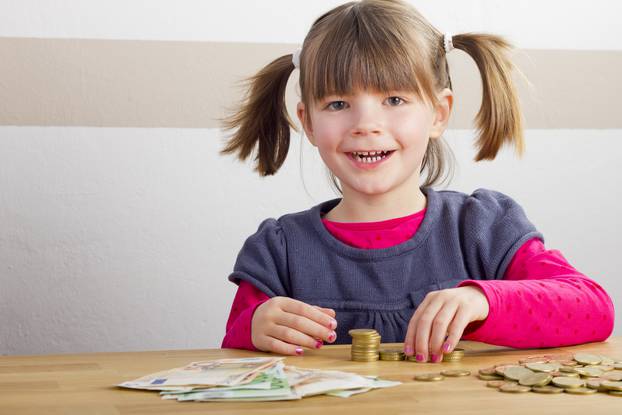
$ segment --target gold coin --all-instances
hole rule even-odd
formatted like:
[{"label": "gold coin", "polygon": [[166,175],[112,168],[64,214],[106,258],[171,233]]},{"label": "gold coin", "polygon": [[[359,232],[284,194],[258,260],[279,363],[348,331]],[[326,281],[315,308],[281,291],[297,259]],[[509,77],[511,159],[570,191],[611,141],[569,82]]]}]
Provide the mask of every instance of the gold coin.
[{"label": "gold coin", "polygon": [[574,355],[574,360],[582,364],[587,365],[595,365],[600,364],[602,360],[600,356],[598,355],[583,353],[578,353]]},{"label": "gold coin", "polygon": [[532,389],[533,392],[547,394],[555,394],[564,392],[564,389],[549,385],[545,385],[547,386],[534,386]]},{"label": "gold coin", "polygon": [[350,336],[366,336],[378,334],[378,332],[374,329],[352,329],[348,332]]},{"label": "gold coin", "polygon": [[567,388],[563,390],[567,393],[582,395],[586,395],[593,394],[597,393],[597,390],[584,387],[581,387],[577,388]]},{"label": "gold coin", "polygon": [[609,395],[618,396],[622,397],[622,391],[613,391],[612,390],[608,391],[608,393]]},{"label": "gold coin", "polygon": [[420,381],[432,382],[433,381],[441,381],[445,378],[439,373],[427,373],[423,374],[417,375],[414,378],[415,380]]},{"label": "gold coin", "polygon": [[586,381],[587,387],[601,392],[605,392],[608,390],[602,386],[603,379],[591,379]]},{"label": "gold coin", "polygon": [[573,360],[565,360],[560,362],[563,366],[577,366],[578,364],[579,363]]},{"label": "gold coin", "polygon": [[513,383],[506,383],[506,384],[499,387],[499,391],[509,393],[523,393],[531,391],[531,387],[524,386]]},{"label": "gold coin", "polygon": [[519,360],[519,363],[523,364],[532,363],[547,363],[548,359],[544,356],[529,356],[529,357]]},{"label": "gold coin", "polygon": [[605,373],[601,370],[596,368],[590,367],[585,367],[581,368],[577,368],[575,371],[580,375],[586,377],[599,377]]},{"label": "gold coin", "polygon": [[487,382],[486,386],[489,387],[494,388],[498,388],[507,383],[508,383],[507,381],[503,380],[491,380]]},{"label": "gold coin", "polygon": [[507,368],[512,367],[517,367],[517,365],[513,364],[504,364],[500,365],[496,365],[495,368],[495,372],[499,375],[504,376],[504,372]]},{"label": "gold coin", "polygon": [[608,372],[604,373],[601,377],[607,380],[614,381],[622,381],[622,370],[615,370]]},{"label": "gold coin", "polygon": [[556,370],[557,370],[557,365],[545,363],[528,363],[524,366],[529,369],[533,371],[540,372],[552,372]]},{"label": "gold coin", "polygon": [[560,372],[569,373],[577,373],[575,367],[569,366],[561,366],[559,369]]},{"label": "gold coin", "polygon": [[487,375],[479,374],[477,375],[480,380],[492,381],[497,380],[503,380],[505,381],[503,376],[497,375]]},{"label": "gold coin", "polygon": [[528,375],[533,374],[534,372],[524,367],[520,366],[511,366],[506,368],[503,372],[504,376],[509,379],[517,381],[521,378]]},{"label": "gold coin", "polygon": [[479,369],[478,373],[484,375],[496,375],[496,371],[494,367],[491,367],[487,368]]},{"label": "gold coin", "polygon": [[604,381],[601,383],[601,387],[602,386],[608,390],[618,391],[622,391],[622,382],[618,381]]},{"label": "gold coin", "polygon": [[403,354],[405,353],[401,350],[397,349],[381,349],[379,352],[382,354]]},{"label": "gold coin", "polygon": [[524,376],[519,379],[519,384],[526,386],[544,386],[550,383],[553,377],[549,374],[541,372]]},{"label": "gold coin", "polygon": [[414,355],[410,356],[408,356],[407,355],[406,360],[413,362],[417,362],[418,363],[417,359],[416,361],[416,356]]},{"label": "gold coin", "polygon": [[457,377],[468,376],[472,373],[471,372],[467,370],[456,369],[454,370],[445,370],[441,372],[442,375],[450,377]]},{"label": "gold coin", "polygon": [[606,356],[602,355],[600,355],[601,359],[601,363],[602,365],[613,366],[615,362],[614,360]]},{"label": "gold coin", "polygon": [[585,380],[569,377],[555,377],[552,379],[552,383],[556,386],[566,389],[567,388],[574,388],[581,387],[585,386]]}]

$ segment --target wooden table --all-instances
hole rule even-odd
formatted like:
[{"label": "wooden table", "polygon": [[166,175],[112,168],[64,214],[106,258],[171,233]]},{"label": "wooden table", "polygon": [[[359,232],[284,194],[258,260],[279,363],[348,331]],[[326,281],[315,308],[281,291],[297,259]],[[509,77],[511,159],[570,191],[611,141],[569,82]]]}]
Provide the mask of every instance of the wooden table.
[{"label": "wooden table", "polygon": [[343,370],[368,375],[378,375],[384,379],[400,381],[404,384],[392,388],[376,390],[348,398],[317,396],[294,401],[243,403],[182,402],[163,400],[154,392],[121,389],[113,385],[150,373],[184,365],[193,361],[257,355],[261,353],[226,349],[162,351],[28,356],[0,356],[0,415],[45,414],[81,415],[199,413],[238,414],[305,414],[322,415],[331,413],[348,414],[390,414],[397,413],[480,414],[484,413],[532,415],[537,414],[587,414],[622,413],[622,397],[601,394],[580,396],[566,394],[544,395],[533,393],[515,395],[500,392],[485,386],[485,382],[473,376],[462,378],[448,378],[441,382],[428,383],[412,381],[414,374],[450,368],[467,368],[475,375],[478,369],[506,362],[516,362],[520,359],[529,356],[581,351],[602,354],[622,360],[622,337],[615,337],[603,343],[593,343],[569,348],[518,350],[498,347],[472,342],[463,342],[459,345],[468,351],[460,363],[426,364],[382,361],[365,363],[349,361],[349,346],[326,346],[316,351],[306,351],[305,356],[287,358],[285,364],[303,367]]}]

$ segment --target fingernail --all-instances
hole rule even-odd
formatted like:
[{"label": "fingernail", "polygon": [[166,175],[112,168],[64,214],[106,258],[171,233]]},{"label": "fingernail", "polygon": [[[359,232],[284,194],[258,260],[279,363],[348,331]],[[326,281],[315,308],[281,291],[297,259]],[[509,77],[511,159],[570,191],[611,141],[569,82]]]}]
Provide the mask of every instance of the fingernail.
[{"label": "fingernail", "polygon": [[337,326],[337,321],[333,319],[332,318],[329,324],[329,328],[332,330],[334,330]]},{"label": "fingernail", "polygon": [[301,347],[299,347],[295,349],[295,350],[296,355],[300,355],[299,356],[303,354],[304,351],[303,350]]},{"label": "fingernail", "polygon": [[408,356],[412,356],[414,352],[413,347],[412,345],[406,345],[404,353]]},{"label": "fingernail", "polygon": [[335,342],[336,337],[336,333],[335,332],[331,332],[333,333],[329,334],[328,338],[327,338],[330,343],[331,341],[331,344],[334,340]]},{"label": "fingernail", "polygon": [[317,340],[315,346],[318,349],[322,347],[323,343],[321,340]]},{"label": "fingernail", "polygon": [[419,353],[417,353],[416,357],[416,361],[421,362],[425,361],[424,360],[424,358],[423,354]]},{"label": "fingernail", "polygon": [[445,342],[442,347],[443,351],[445,352],[449,352],[451,348],[451,344],[449,342]]},{"label": "fingernail", "polygon": [[434,354],[432,354],[431,357],[432,362],[434,363],[438,363],[440,360],[438,355]]}]

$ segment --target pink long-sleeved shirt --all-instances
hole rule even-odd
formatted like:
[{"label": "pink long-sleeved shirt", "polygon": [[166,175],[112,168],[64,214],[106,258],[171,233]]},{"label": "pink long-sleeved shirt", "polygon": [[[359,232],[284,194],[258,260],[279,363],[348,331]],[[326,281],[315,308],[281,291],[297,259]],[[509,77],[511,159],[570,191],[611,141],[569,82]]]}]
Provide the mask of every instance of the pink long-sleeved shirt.
[{"label": "pink long-sleeved shirt", "polygon": [[[557,347],[605,340],[613,331],[614,311],[612,301],[602,287],[573,268],[558,250],[547,250],[541,240],[533,239],[526,242],[516,253],[509,265],[503,280],[464,280],[458,286],[472,285],[480,287],[489,302],[489,316],[483,321],[470,324],[462,335],[463,339],[519,348],[546,347]],[[360,249],[382,249],[404,242],[415,234],[425,215],[425,209],[412,215],[378,222],[342,223],[321,219],[328,231],[342,242]],[[222,347],[256,350],[251,339],[251,322],[255,309],[270,298],[247,281],[241,281],[234,299],[228,321]]]}]

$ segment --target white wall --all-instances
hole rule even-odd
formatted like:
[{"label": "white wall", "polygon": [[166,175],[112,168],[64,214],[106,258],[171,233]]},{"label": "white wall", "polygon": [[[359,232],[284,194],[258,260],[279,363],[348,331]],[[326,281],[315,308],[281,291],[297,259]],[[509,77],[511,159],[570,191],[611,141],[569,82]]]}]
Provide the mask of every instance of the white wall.
[{"label": "white wall", "polygon": [[[0,354],[17,354],[219,347],[235,286],[225,280],[246,237],[254,232],[262,219],[304,209],[332,197],[321,161],[307,142],[302,146],[303,178],[310,195],[306,193],[300,177],[300,138],[293,139],[290,155],[277,177],[257,178],[249,166],[218,155],[222,136],[218,130],[0,126]],[[619,158],[622,151],[621,130],[527,130],[527,156],[519,162],[506,153],[492,163],[473,164],[472,131],[452,130],[446,134],[460,164],[452,189],[468,192],[483,186],[508,193],[523,205],[529,217],[545,235],[548,247],[559,249],[574,266],[606,287],[617,305],[622,304],[622,284],[618,278],[622,260],[618,252],[621,220],[616,211],[621,200]],[[53,1],[0,1],[0,36],[157,39],[300,43],[312,19],[339,1],[242,1],[214,2],[157,0],[96,2],[92,0],[55,2]],[[509,36],[521,48],[619,49],[618,1],[566,2],[430,1],[412,1],[441,31],[491,31]],[[233,27],[226,22],[246,16],[246,23]],[[558,8],[563,6],[564,18],[560,20]]]}]

